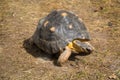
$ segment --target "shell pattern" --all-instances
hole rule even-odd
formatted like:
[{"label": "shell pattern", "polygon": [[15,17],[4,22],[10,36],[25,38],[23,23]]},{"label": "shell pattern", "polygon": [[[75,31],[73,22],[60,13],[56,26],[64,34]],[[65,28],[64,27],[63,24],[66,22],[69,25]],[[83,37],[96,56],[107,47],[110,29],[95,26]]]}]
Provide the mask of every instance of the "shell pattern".
[{"label": "shell pattern", "polygon": [[66,48],[64,47],[68,45],[67,44],[75,39],[76,39],[80,38],[79,39],[88,41],[90,40],[90,36],[84,24],[76,15],[71,12],[69,12],[64,10],[60,10],[58,12],[57,10],[50,12],[51,13],[46,16],[47,17],[42,18],[39,22],[36,30],[32,37],[33,41],[39,48],[48,53],[52,54],[60,52],[60,50]]}]

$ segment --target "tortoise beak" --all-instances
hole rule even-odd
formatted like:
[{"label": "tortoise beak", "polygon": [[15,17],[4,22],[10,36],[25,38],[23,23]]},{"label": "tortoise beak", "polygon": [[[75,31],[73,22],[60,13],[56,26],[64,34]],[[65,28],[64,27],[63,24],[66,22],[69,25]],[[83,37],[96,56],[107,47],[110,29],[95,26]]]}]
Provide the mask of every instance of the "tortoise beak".
[{"label": "tortoise beak", "polygon": [[88,54],[94,51],[94,48],[90,43],[86,42],[82,42],[79,40],[74,40],[73,42],[73,46],[76,50],[77,52],[82,53],[80,52],[87,53],[88,53]]}]

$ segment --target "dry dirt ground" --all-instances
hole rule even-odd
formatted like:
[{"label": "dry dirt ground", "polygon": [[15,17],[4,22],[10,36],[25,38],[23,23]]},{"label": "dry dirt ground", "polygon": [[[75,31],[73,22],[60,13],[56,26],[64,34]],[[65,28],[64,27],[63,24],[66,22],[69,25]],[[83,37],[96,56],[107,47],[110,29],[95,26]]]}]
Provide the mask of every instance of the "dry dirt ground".
[{"label": "dry dirt ground", "polygon": [[[0,0],[0,80],[120,80],[120,0]],[[92,37],[91,44],[95,47],[95,51],[91,54],[82,56],[78,55],[75,56],[70,58],[63,67],[56,66],[53,62],[57,59],[45,53],[40,51],[37,47],[33,46],[30,46],[27,41],[28,38],[32,35],[36,28],[39,19],[47,15],[50,11],[54,10],[56,9],[62,9],[72,11],[82,18],[90,33]]]}]

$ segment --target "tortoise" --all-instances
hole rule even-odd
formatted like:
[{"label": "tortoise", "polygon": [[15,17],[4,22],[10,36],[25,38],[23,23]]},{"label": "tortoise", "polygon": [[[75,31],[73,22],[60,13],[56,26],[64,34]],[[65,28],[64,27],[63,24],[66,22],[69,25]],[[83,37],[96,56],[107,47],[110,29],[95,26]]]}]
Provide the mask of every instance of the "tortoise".
[{"label": "tortoise", "polygon": [[56,10],[52,11],[45,17],[41,19],[40,20],[36,29],[36,30],[30,39],[32,43],[33,42],[40,49],[49,54],[59,54],[59,56],[57,62],[57,63],[61,65],[68,60],[68,59],[72,53],[81,54],[81,53],[85,53],[90,54],[92,51],[93,53],[94,47],[89,43],[87,42],[91,40],[91,39],[90,35],[85,26],[85,25],[81,19],[72,12],[64,10]]}]

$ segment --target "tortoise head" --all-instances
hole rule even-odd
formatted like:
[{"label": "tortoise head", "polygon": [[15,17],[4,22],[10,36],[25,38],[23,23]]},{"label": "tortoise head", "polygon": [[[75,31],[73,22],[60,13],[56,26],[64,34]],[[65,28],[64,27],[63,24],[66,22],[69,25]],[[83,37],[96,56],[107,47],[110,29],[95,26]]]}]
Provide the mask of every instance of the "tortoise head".
[{"label": "tortoise head", "polygon": [[74,40],[68,44],[68,47],[71,48],[72,51],[78,53],[84,53],[91,54],[89,53],[93,52],[94,48],[91,44],[87,42],[82,40],[82,42],[80,39],[76,39]]}]

